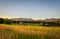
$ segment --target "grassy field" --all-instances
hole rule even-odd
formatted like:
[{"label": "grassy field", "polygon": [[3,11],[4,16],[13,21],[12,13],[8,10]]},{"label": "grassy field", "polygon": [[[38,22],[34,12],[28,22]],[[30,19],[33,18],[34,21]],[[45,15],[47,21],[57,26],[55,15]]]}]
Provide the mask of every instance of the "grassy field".
[{"label": "grassy field", "polygon": [[4,24],[0,24],[0,39],[60,39],[60,27],[47,27],[45,26],[46,27],[40,26],[35,26],[23,25],[10,25]]}]

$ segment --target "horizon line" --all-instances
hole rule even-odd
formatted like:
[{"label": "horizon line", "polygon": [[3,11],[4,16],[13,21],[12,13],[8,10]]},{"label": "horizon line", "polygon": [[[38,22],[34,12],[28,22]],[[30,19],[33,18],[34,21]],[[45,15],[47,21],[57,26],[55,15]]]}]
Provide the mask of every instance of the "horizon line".
[{"label": "horizon line", "polygon": [[35,18],[29,17],[25,17],[13,16],[0,16],[0,18],[5,18],[3,19],[8,18],[8,19],[15,18],[30,18],[36,20],[42,19],[40,20],[49,19],[60,19],[60,17],[55,17],[43,18],[39,18],[33,17]]}]

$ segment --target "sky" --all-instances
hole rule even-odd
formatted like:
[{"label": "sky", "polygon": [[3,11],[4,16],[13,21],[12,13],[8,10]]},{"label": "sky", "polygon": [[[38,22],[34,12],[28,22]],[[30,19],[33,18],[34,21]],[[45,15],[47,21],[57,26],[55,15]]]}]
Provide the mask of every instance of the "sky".
[{"label": "sky", "polygon": [[17,17],[30,18],[37,18],[41,19],[48,18],[60,18],[60,0],[0,0],[0,17]]}]

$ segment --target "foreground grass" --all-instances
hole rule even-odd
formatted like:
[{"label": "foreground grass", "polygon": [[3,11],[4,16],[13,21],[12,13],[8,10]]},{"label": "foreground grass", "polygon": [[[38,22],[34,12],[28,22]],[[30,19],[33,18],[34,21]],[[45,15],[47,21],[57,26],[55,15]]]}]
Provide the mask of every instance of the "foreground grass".
[{"label": "foreground grass", "polygon": [[0,39],[60,39],[60,27],[48,27],[36,26],[30,26],[18,25],[12,25],[0,24]]}]

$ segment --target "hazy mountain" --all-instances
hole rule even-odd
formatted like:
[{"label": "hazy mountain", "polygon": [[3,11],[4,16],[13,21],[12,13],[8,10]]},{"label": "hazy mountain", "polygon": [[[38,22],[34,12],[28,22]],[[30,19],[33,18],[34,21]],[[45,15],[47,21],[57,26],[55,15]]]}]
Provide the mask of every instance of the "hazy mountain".
[{"label": "hazy mountain", "polygon": [[50,21],[48,22],[53,21],[60,21],[60,18],[56,19],[58,18],[52,18],[41,20],[39,19],[35,20],[31,18],[11,18],[11,20],[16,21]]},{"label": "hazy mountain", "polygon": [[16,21],[33,21],[33,19],[31,18],[11,18],[11,20]]},{"label": "hazy mountain", "polygon": [[48,19],[44,19],[44,21],[60,21],[60,18],[50,18]]}]

